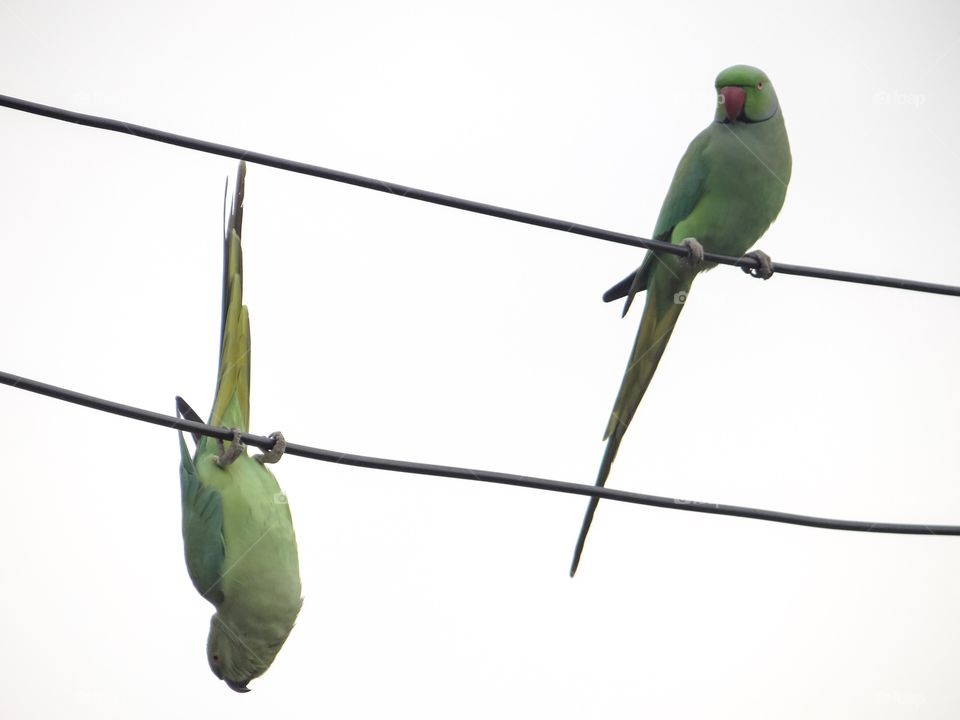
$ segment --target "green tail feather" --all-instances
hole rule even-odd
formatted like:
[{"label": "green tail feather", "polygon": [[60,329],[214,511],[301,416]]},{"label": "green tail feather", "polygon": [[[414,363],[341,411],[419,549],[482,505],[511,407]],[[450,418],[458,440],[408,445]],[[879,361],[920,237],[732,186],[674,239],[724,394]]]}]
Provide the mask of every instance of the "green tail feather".
[{"label": "green tail feather", "polygon": [[242,304],[242,257],[241,240],[245,175],[245,164],[240,162],[235,193],[225,231],[221,342],[217,390],[209,424],[238,428],[245,433],[249,428],[250,356],[250,332],[247,308]]},{"label": "green tail feather", "polygon": [[[578,567],[589,529],[599,502],[599,498],[591,497],[582,523],[570,569],[570,577],[574,577]],[[596,482],[596,487],[604,487],[625,430],[617,430],[608,439]]]},{"label": "green tail feather", "polygon": [[[654,374],[684,304],[674,301],[675,282],[662,283],[660,275],[651,278],[646,302],[634,346],[604,437],[607,443],[595,485],[600,488],[605,485],[620,444]],[[599,498],[591,498],[579,534],[570,570],[571,578],[576,574],[587,535],[599,502]]]}]

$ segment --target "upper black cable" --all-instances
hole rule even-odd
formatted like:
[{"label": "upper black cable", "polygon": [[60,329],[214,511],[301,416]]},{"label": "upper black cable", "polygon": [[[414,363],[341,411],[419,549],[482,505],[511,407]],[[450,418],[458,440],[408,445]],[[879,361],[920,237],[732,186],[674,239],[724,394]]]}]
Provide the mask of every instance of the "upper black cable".
[{"label": "upper black cable", "polygon": [[[367,177],[183,136],[131,123],[65,110],[0,94],[0,106],[87,126],[103,129],[268,166],[283,170],[300,173],[472,212],[671,254],[688,255],[686,247],[487,204],[446,195]],[[943,295],[960,296],[960,287],[860,273],[779,263],[774,263],[773,268],[776,273],[895,288]],[[759,262],[751,257],[735,257],[705,252],[705,261],[753,269],[759,267]]]}]

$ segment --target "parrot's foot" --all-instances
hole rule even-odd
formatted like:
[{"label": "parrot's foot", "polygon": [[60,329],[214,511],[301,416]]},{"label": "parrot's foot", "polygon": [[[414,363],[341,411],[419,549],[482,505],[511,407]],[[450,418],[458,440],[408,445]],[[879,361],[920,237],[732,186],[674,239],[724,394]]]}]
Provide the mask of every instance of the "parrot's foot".
[{"label": "parrot's foot", "polygon": [[232,438],[229,449],[225,448],[223,440],[218,438],[217,441],[220,452],[215,462],[219,467],[224,468],[234,462],[239,456],[245,452],[245,446],[241,440],[241,431],[236,428],[231,428]]},{"label": "parrot's foot", "polygon": [[274,438],[275,442],[271,448],[263,453],[255,455],[254,459],[258,461],[262,464],[275,463],[279,461],[283,455],[286,449],[286,442],[282,433],[278,431],[270,434],[269,437]]},{"label": "parrot's foot", "polygon": [[754,250],[744,255],[744,257],[749,257],[757,260],[759,264],[758,268],[742,267],[742,270],[754,277],[766,280],[770,278],[774,273],[773,264],[770,257],[762,251],[758,250]]},{"label": "parrot's foot", "polygon": [[689,252],[685,259],[693,267],[695,267],[702,263],[704,259],[704,250],[702,245],[693,237],[689,237],[682,240],[681,244],[687,248]]}]

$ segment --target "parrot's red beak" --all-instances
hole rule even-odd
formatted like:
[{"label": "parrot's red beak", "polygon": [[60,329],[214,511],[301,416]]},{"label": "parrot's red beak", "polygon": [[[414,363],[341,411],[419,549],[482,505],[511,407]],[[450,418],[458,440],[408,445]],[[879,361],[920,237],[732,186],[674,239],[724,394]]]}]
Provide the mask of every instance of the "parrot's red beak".
[{"label": "parrot's red beak", "polygon": [[728,86],[722,88],[719,92],[719,101],[724,107],[726,117],[728,122],[733,123],[737,121],[743,109],[746,99],[746,94],[743,88],[735,86]]}]

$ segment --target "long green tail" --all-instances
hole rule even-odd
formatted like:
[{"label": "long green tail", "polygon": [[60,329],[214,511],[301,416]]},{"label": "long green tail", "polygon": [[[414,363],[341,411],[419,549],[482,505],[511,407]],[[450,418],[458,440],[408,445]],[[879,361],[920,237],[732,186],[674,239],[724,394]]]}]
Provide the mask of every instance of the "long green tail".
[{"label": "long green tail", "polygon": [[221,343],[217,389],[209,423],[245,431],[249,429],[250,359],[250,332],[247,308],[242,303],[242,260],[241,239],[246,163],[240,162],[235,192],[229,217],[225,226]]},{"label": "long green tail", "polygon": [[[663,281],[662,275],[651,278],[647,297],[638,332],[630,358],[604,437],[607,442],[595,485],[599,487],[604,487],[623,437],[632,418],[655,372],[683,306],[673,293],[677,283]],[[599,502],[599,498],[591,498],[588,505],[577,541],[570,570],[571,578],[576,574],[587,535]]]}]

